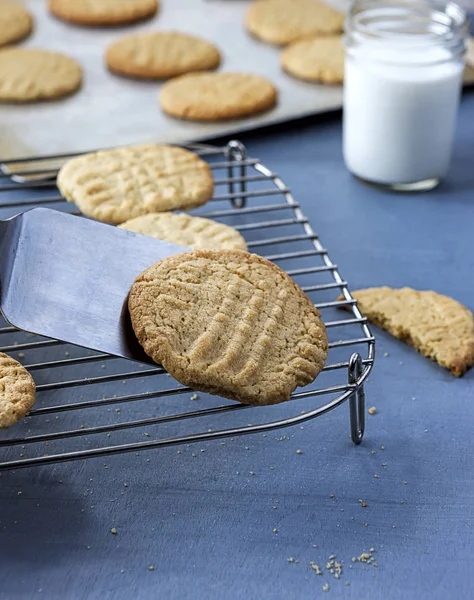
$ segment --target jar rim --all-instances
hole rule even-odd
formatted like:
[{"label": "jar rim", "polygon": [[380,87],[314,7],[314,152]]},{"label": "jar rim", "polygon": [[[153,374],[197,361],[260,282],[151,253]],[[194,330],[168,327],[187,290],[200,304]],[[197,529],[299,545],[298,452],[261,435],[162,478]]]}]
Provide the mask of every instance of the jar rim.
[{"label": "jar rim", "polygon": [[345,24],[345,43],[347,47],[369,42],[374,45],[381,43],[396,42],[398,48],[402,51],[417,51],[436,46],[450,50],[451,55],[460,56],[464,54],[469,28],[467,12],[454,2],[439,0],[355,0],[351,6]]}]

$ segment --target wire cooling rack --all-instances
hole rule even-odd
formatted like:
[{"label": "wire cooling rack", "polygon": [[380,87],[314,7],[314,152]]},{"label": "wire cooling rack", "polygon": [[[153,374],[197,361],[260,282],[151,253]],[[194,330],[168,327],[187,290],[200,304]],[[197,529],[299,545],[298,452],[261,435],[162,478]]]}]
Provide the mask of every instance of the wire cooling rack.
[{"label": "wire cooling rack", "polygon": [[[0,432],[0,470],[41,465],[175,445],[180,445],[269,431],[309,421],[349,401],[351,439],[358,445],[364,434],[364,383],[372,367],[375,355],[374,339],[344,280],[287,187],[279,177],[256,159],[248,157],[245,148],[240,142],[232,141],[226,147],[188,146],[210,163],[214,175],[216,192],[209,204],[192,212],[233,226],[245,236],[249,249],[275,262],[296,280],[323,315],[329,337],[329,356],[323,371],[312,384],[295,392],[289,402],[269,407],[249,407],[206,394],[196,393],[173,380],[162,367],[133,362],[18,331],[4,322],[0,326],[0,351],[8,353],[27,367],[37,382],[37,401],[29,416],[12,428]],[[0,177],[0,218],[5,219],[39,204],[78,215],[75,205],[63,201],[55,185],[56,169],[73,155],[58,155],[45,157],[3,161]]]}]

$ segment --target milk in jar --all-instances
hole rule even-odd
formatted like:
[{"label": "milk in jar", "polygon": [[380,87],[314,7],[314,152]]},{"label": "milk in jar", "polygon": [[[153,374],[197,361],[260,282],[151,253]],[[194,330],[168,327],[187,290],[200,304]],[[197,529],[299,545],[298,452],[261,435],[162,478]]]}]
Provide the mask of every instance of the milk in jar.
[{"label": "milk in jar", "polygon": [[353,5],[346,24],[346,53],[344,91],[343,148],[345,163],[352,173],[362,179],[399,190],[431,189],[446,175],[449,165],[462,81],[467,23],[465,12],[455,4],[420,0],[409,2],[401,0],[386,1],[362,0]]}]

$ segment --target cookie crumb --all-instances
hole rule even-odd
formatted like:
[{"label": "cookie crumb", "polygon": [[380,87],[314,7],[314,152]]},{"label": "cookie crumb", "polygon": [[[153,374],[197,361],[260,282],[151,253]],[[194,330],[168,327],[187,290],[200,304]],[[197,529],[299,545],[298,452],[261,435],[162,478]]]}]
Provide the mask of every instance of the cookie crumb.
[{"label": "cookie crumb", "polygon": [[374,415],[376,413],[376,409],[375,407],[371,407],[368,409],[368,413],[371,415]]},{"label": "cookie crumb", "polygon": [[149,571],[154,571],[155,568],[154,565],[149,565],[148,568]]},{"label": "cookie crumb", "polygon": [[322,575],[323,573],[323,572],[320,568],[314,561],[310,561],[310,565],[311,567],[317,575]]},{"label": "cookie crumb", "polygon": [[328,592],[330,588],[330,587],[328,583],[327,583],[322,586],[323,591]]},{"label": "cookie crumb", "polygon": [[302,452],[299,448],[296,452],[298,454],[302,454]]},{"label": "cookie crumb", "polygon": [[117,534],[117,530],[114,526],[112,529],[111,527],[111,533],[115,535]]}]

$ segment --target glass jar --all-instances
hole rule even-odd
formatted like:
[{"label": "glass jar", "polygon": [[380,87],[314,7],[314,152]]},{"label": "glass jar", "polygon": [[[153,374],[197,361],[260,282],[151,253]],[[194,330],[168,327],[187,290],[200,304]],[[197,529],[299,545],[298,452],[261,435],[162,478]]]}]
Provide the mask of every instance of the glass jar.
[{"label": "glass jar", "polygon": [[426,190],[435,187],[448,170],[462,82],[468,25],[466,12],[455,4],[431,0],[358,0],[352,6],[345,25],[345,40],[346,52],[344,90],[343,139],[344,160],[349,170],[361,179],[400,191]]}]

